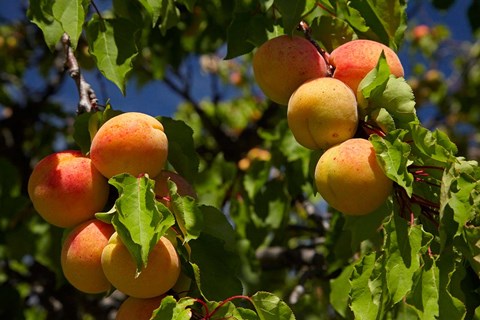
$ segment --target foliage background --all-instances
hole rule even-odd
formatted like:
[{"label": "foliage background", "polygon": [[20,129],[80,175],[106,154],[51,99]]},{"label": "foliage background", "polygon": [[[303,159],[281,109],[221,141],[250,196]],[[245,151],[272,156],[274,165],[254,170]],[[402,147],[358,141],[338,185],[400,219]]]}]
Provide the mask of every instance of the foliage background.
[{"label": "foliage background", "polygon": [[[346,259],[329,260],[336,232],[327,234],[332,226],[339,226],[318,197],[306,199],[291,190],[310,187],[301,184],[308,177],[309,155],[300,147],[293,147],[285,125],[280,124],[285,110],[265,100],[253,82],[249,55],[230,60],[221,60],[226,54],[227,30],[232,18],[233,2],[215,1],[198,2],[198,8],[180,26],[163,35],[158,31],[142,40],[147,44],[136,61],[128,84],[126,97],[97,71],[87,49],[85,39],[81,38],[76,52],[81,66],[103,103],[109,99],[115,108],[125,111],[139,111],[182,119],[194,129],[194,137],[202,168],[195,184],[202,202],[220,208],[227,214],[236,213],[237,246],[242,260],[241,274],[248,291],[267,290],[277,294],[290,303],[299,319],[322,319],[336,317],[328,299],[328,282],[342,271]],[[59,250],[62,231],[46,224],[34,213],[26,192],[28,177],[36,161],[55,151],[75,146],[72,137],[77,95],[73,82],[64,71],[62,50],[49,51],[38,28],[29,21],[26,14],[27,3],[16,3],[21,9],[13,9],[12,1],[0,4],[0,295],[0,319],[100,319],[112,314],[121,299],[114,296],[107,298],[82,295],[66,283],[59,269]],[[401,58],[416,97],[418,114],[427,127],[444,129],[467,158],[479,160],[480,93],[480,43],[476,32],[478,17],[471,15],[480,12],[476,1],[409,1],[407,12],[409,24],[401,48]],[[283,174],[272,169],[287,163],[287,170],[300,174],[286,185],[268,177]],[[248,151],[257,146],[270,152],[267,158],[247,157]],[[428,24],[429,32],[418,40],[414,35],[415,25]],[[231,201],[231,195],[240,192],[246,201]],[[110,8],[110,1],[97,1],[100,7]],[[249,164],[248,169],[241,169],[243,159]],[[17,10],[18,15],[11,19],[10,10]],[[268,199],[267,205],[255,197]],[[112,1],[119,7],[122,1]],[[261,188],[266,182],[269,189]],[[256,215],[267,212],[267,216]]]}]

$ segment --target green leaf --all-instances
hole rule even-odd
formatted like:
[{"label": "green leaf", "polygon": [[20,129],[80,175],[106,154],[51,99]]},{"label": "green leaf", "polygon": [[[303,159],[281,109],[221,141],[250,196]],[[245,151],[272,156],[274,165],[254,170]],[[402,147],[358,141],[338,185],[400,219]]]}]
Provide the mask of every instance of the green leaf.
[{"label": "green leaf", "polygon": [[88,10],[89,0],[55,0],[52,7],[52,12],[55,19],[60,23],[62,27],[64,32],[68,34],[72,48],[75,49],[82,32],[83,28],[83,24],[85,20],[85,14]]},{"label": "green leaf", "polygon": [[78,115],[75,119],[74,126],[74,130],[73,137],[75,142],[80,148],[83,154],[86,154],[90,151],[91,141],[101,125],[111,118],[123,112],[117,110],[113,110],[109,104],[108,104],[103,112],[98,111],[96,112],[89,112]]},{"label": "green leaf", "polygon": [[38,0],[36,1],[29,1],[29,5],[27,13],[28,18],[41,29],[44,36],[45,41],[47,45],[52,52],[55,50],[55,47],[64,33],[62,26],[54,17],[52,12],[52,8],[55,2],[54,0]]},{"label": "green leaf", "polygon": [[193,137],[193,131],[185,122],[167,117],[157,117],[164,127],[164,131],[168,139],[169,146],[168,159],[169,163],[173,166],[176,171],[187,180],[191,182],[194,182],[199,169],[199,159],[195,147]]},{"label": "green leaf", "polygon": [[197,286],[204,298],[208,300],[222,300],[232,296],[242,294],[243,288],[241,283],[237,276],[237,269],[239,266],[239,262],[237,254],[227,250],[223,241],[208,234],[202,233],[198,238],[189,242],[191,249],[191,255],[190,262],[195,274],[195,279]]},{"label": "green leaf", "polygon": [[396,50],[397,50],[404,36],[404,32],[407,26],[406,23],[406,1],[402,0],[385,1],[381,0],[368,0],[364,1],[355,1],[349,2],[350,6],[356,9],[365,20],[370,28],[373,34],[377,36],[379,41]]},{"label": "green leaf", "polygon": [[120,18],[114,19],[101,19],[95,15],[88,24],[86,32],[90,50],[90,52],[93,56],[99,69],[105,77],[114,83],[121,91],[125,96],[125,88],[126,78],[132,67],[132,62],[138,53],[135,41],[137,32],[137,27],[134,23],[127,19]]},{"label": "green leaf", "polygon": [[192,316],[192,310],[188,307],[191,307],[195,302],[195,298],[186,297],[176,301],[174,297],[169,295],[163,298],[159,307],[154,311],[152,315],[151,320],[190,320]]},{"label": "green leaf", "polygon": [[251,298],[251,300],[256,310],[260,320],[295,320],[295,317],[292,311],[288,305],[278,297],[272,293],[260,291],[254,294]]},{"label": "green leaf", "polygon": [[434,260],[428,256],[424,256],[424,264],[417,272],[415,276],[415,281],[409,294],[406,301],[416,312],[419,319],[438,319],[439,313],[439,271]]},{"label": "green leaf", "polygon": [[74,126],[73,138],[76,143],[80,148],[80,149],[83,154],[87,154],[90,149],[91,141],[90,135],[88,129],[88,125],[93,114],[94,113],[87,112],[77,116],[75,119]]},{"label": "green leaf", "polygon": [[442,240],[442,245],[446,245],[452,241],[454,237],[461,235],[464,228],[467,222],[475,218],[480,212],[480,169],[476,161],[467,161],[457,157],[456,161],[449,163],[445,169],[442,179],[440,198],[440,214],[441,220],[440,233]]},{"label": "green leaf", "polygon": [[392,213],[392,207],[390,201],[386,201],[381,207],[367,215],[361,216],[345,216],[345,220],[344,231],[351,233],[351,248],[353,252],[359,251],[358,250],[361,242],[368,239],[372,239],[379,236],[378,229],[382,224],[386,217],[390,216]]},{"label": "green leaf", "polygon": [[[243,308],[239,308],[231,301],[225,303],[213,302],[208,302],[207,305],[210,311],[211,319],[228,319],[249,320],[258,320],[259,318],[257,314],[252,310],[247,309]],[[242,295],[237,298],[243,297]]]},{"label": "green leaf", "polygon": [[270,175],[271,163],[263,161],[262,162],[258,161],[254,161],[249,168],[244,177],[243,182],[244,187],[250,199],[254,199],[256,194],[258,194],[260,190],[264,187],[268,180]]},{"label": "green leaf", "polygon": [[224,213],[212,206],[203,205],[199,207],[199,208],[203,217],[204,227],[202,232],[209,234],[218,239],[222,240],[224,243],[225,249],[229,251],[234,251],[236,246],[235,239],[236,238],[234,229],[227,219]]},{"label": "green leaf", "polygon": [[466,312],[465,306],[463,302],[452,294],[452,288],[460,285],[454,282],[461,280],[452,276],[461,263],[458,254],[453,251],[453,247],[449,246],[443,250],[437,261],[437,265],[440,271],[439,284],[439,319],[464,319]]},{"label": "green leaf", "polygon": [[161,31],[164,36],[167,30],[172,27],[177,25],[179,21],[179,12],[175,5],[175,0],[139,0],[145,8],[148,13],[151,17],[152,21],[152,27],[155,27],[158,23]]},{"label": "green leaf", "polygon": [[152,22],[152,27],[155,27],[160,16],[161,16],[163,7],[164,5],[169,3],[171,1],[167,0],[166,1],[160,0],[139,0],[151,18]]},{"label": "green leaf", "polygon": [[376,153],[377,161],[379,162],[388,178],[389,178],[395,182],[407,192],[408,196],[411,196],[413,191],[413,182],[414,178],[407,168],[411,163],[409,157],[411,152],[409,143],[403,142],[404,137],[407,133],[407,131],[398,129],[390,132],[383,138],[376,135],[371,135],[369,138],[373,145]]},{"label": "green leaf", "polygon": [[331,289],[329,297],[332,306],[342,317],[346,317],[348,309],[348,305],[350,298],[350,293],[351,287],[350,278],[353,271],[354,265],[352,264],[344,268],[341,273],[338,277],[330,281],[330,287]]},{"label": "green leaf", "polygon": [[379,312],[378,292],[382,289],[382,284],[374,278],[377,258],[382,259],[381,255],[377,256],[374,252],[365,256],[354,265],[354,269],[351,278],[351,309],[355,315],[355,319],[376,319]]},{"label": "green leaf", "polygon": [[421,265],[421,255],[425,253],[429,244],[433,240],[433,235],[423,232],[420,226],[413,226],[409,228],[406,220],[395,214],[389,223],[384,224],[386,239],[384,248],[387,253],[385,269],[386,275],[387,286],[391,299],[391,303],[394,304],[402,300],[411,289],[413,282],[413,277]]},{"label": "green leaf", "polygon": [[306,0],[298,0],[294,1],[286,0],[275,0],[274,3],[276,7],[282,16],[283,26],[286,34],[293,34],[293,33],[299,24],[302,18],[302,15],[306,8]]},{"label": "green leaf", "polygon": [[202,230],[204,225],[202,213],[198,207],[196,199],[189,196],[180,196],[177,191],[177,187],[173,181],[168,180],[168,185],[171,199],[170,204],[171,210],[173,211],[177,223],[184,236],[184,241],[187,242],[193,239],[197,239]]},{"label": "green leaf", "polygon": [[366,32],[369,30],[369,26],[367,26],[366,21],[359,11],[352,6],[348,1],[335,1],[336,13],[337,17],[345,21],[354,29],[359,32]]},{"label": "green leaf", "polygon": [[197,1],[195,0],[177,0],[177,2],[182,4],[186,7],[189,12],[193,12],[194,7]]},{"label": "green leaf", "polygon": [[[328,52],[332,52],[337,47],[356,38],[356,34],[350,25],[346,22],[344,20],[327,15],[322,15],[322,16],[315,18],[310,25],[312,37],[321,43],[321,47]],[[341,35],[341,36],[332,37],[332,34]]]},{"label": "green leaf", "polygon": [[169,228],[174,225],[174,219],[169,210],[162,204],[156,201],[153,189],[154,181],[145,176],[138,178],[128,174],[120,174],[109,179],[110,184],[117,188],[119,195],[115,203],[115,207],[117,214],[113,217],[112,222],[120,238],[127,248],[137,265],[137,272],[141,272],[142,267],[147,266],[149,254],[166,231]]},{"label": "green leaf", "polygon": [[[271,29],[271,22],[264,15],[253,15],[249,12],[236,12],[230,24],[227,29],[227,51],[225,59],[231,59],[249,53],[257,46],[259,46],[264,42],[268,40],[267,30]],[[245,28],[246,24],[250,27]]]},{"label": "green leaf", "polygon": [[476,273],[479,278],[480,276],[480,227],[468,227],[464,229],[464,235],[465,241],[467,245],[468,251],[464,253],[473,269]]},{"label": "green leaf", "polygon": [[[391,74],[383,51],[376,68],[372,69],[359,84],[362,98],[359,99],[360,109],[363,113],[371,116],[379,112],[378,109],[385,109],[391,116],[395,122],[396,128],[409,129],[409,123],[418,123],[415,107],[415,98],[412,89],[404,78],[397,78]],[[377,122],[380,126],[389,127],[390,123]]]},{"label": "green leaf", "polygon": [[455,155],[458,151],[456,145],[447,138],[446,134],[437,129],[433,132],[417,123],[410,123],[410,132],[414,143],[412,148],[416,148],[415,153],[442,163],[449,163],[455,160]]}]

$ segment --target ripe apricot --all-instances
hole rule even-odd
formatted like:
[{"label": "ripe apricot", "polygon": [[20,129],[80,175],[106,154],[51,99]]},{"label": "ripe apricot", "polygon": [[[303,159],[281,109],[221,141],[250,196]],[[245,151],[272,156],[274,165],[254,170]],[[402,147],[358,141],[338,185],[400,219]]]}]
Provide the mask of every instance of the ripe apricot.
[{"label": "ripe apricot", "polygon": [[130,253],[127,248],[119,238],[117,233],[114,233],[102,253],[101,261],[103,270],[107,278],[115,288],[129,296],[140,298],[150,298],[164,294],[174,286],[180,274],[181,269],[179,257],[172,243],[166,237],[161,237],[157,244],[150,253],[147,266],[143,268],[138,276],[136,272],[136,265]]},{"label": "ripe apricot", "polygon": [[129,297],[123,301],[118,310],[116,316],[115,320],[133,320],[131,319],[140,320],[150,320],[154,311],[160,306],[161,302],[165,295],[161,295],[156,297],[150,298],[141,298]]},{"label": "ripe apricot", "polygon": [[292,93],[304,82],[310,79],[326,76],[327,72],[326,62],[312,43],[305,39],[297,36],[282,35],[271,39],[262,44],[254,54],[252,63],[255,80],[266,96],[275,102],[286,106]]},{"label": "ripe apricot", "polygon": [[94,165],[105,177],[110,178],[115,175],[122,173],[128,173],[135,176],[142,174],[147,174],[152,178],[159,174],[166,162],[168,153],[168,139],[164,132],[163,125],[156,119],[149,115],[137,112],[128,112],[116,116],[110,119],[101,126],[92,140],[90,152],[90,156]]},{"label": "ripe apricot", "polygon": [[108,182],[95,167],[90,159],[79,152],[72,149],[52,154],[42,159],[34,168],[29,178],[28,185],[28,193],[35,209],[46,221],[55,226],[66,228],[72,227],[82,222],[93,218],[95,213],[102,210],[108,199],[109,189]]},{"label": "ripe apricot", "polygon": [[355,96],[352,90],[341,81],[333,78],[325,77],[307,81],[298,88],[292,95],[288,104],[287,118],[289,127],[298,143],[310,149],[324,149],[344,141],[352,137],[355,133],[358,123],[357,105]]},{"label": "ripe apricot", "polygon": [[377,64],[382,51],[383,50],[385,54],[387,63],[390,68],[390,72],[397,77],[404,77],[404,69],[397,55],[392,49],[381,43],[370,40],[360,39],[347,42],[341,45],[332,51],[329,58],[329,62],[335,69],[333,77],[344,82],[356,93],[360,82]]},{"label": "ripe apricot", "polygon": [[393,182],[387,177],[377,161],[375,151],[371,142],[365,139],[354,138],[332,147],[326,151],[320,158],[316,166],[315,173],[315,182],[319,193],[328,204],[339,211],[347,215],[365,215],[375,210],[383,204],[391,193]]},{"label": "ripe apricot", "polygon": [[62,246],[61,257],[61,266],[64,274],[69,283],[82,292],[95,294],[108,291],[111,285],[105,276],[102,269],[101,260],[102,252],[111,236],[115,231],[112,225],[108,224],[96,219],[92,219],[82,223],[69,232]]}]

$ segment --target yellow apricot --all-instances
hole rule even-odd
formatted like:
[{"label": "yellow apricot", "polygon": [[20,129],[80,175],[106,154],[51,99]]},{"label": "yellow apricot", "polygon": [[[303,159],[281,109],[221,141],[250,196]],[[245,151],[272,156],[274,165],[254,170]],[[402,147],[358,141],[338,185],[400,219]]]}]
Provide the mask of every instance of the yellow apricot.
[{"label": "yellow apricot", "polygon": [[69,228],[94,217],[95,213],[103,209],[108,199],[109,187],[107,181],[94,166],[89,158],[82,155],[80,151],[67,150],[49,155],[41,160],[34,168],[29,178],[28,185],[28,194],[36,211],[49,223],[58,227]]},{"label": "yellow apricot", "polygon": [[354,138],[332,147],[326,151],[320,158],[316,166],[315,173],[315,181],[318,192],[329,205],[341,212],[347,215],[365,215],[370,213],[380,207],[386,200],[391,193],[393,182],[387,177],[377,161],[375,151],[371,142],[365,139]]},{"label": "yellow apricot", "polygon": [[326,149],[333,145],[340,143],[352,137],[355,133],[358,123],[357,105],[355,95],[349,87],[339,80],[327,77],[323,77],[307,81],[298,88],[292,95],[288,103],[287,118],[289,127],[298,143],[309,149]]},{"label": "yellow apricot", "polygon": [[150,320],[154,311],[159,307],[165,295],[159,295],[161,296],[150,298],[141,298],[129,297],[123,301],[118,310],[116,316],[115,320],[133,320],[131,319],[140,320]]},{"label": "yellow apricot", "polygon": [[260,88],[266,96],[278,104],[287,105],[289,99],[292,93],[304,82],[310,79],[326,76],[327,72],[326,62],[312,43],[305,39],[297,36],[282,35],[268,40],[259,47],[254,54],[252,64],[255,79]]},{"label": "yellow apricot", "polygon": [[329,58],[329,62],[335,69],[333,77],[344,82],[356,93],[360,82],[371,70],[375,68],[377,64],[382,51],[383,50],[385,54],[387,63],[389,65],[391,73],[397,77],[404,77],[404,69],[397,55],[392,49],[381,43],[370,40],[360,39],[347,42],[341,45],[332,51]]},{"label": "yellow apricot", "polygon": [[80,291],[94,294],[108,291],[112,286],[105,276],[102,269],[101,260],[102,252],[115,230],[112,225],[108,224],[96,219],[91,219],[77,226],[69,232],[62,246],[61,257],[61,265],[64,275],[70,284]]},{"label": "yellow apricot", "polygon": [[135,176],[142,174],[147,174],[152,178],[159,174],[163,168],[167,160],[168,150],[168,140],[164,132],[163,125],[156,119],[149,115],[137,112],[128,112],[116,116],[110,119],[101,126],[92,140],[90,156],[94,165],[105,177],[110,178],[115,175],[122,173],[128,173]]},{"label": "yellow apricot", "polygon": [[150,298],[164,294],[174,286],[180,274],[181,268],[180,261],[174,246],[167,238],[161,237],[149,256],[147,266],[142,269],[140,274],[137,277],[135,261],[126,247],[120,239],[117,233],[114,233],[102,253],[101,261],[103,270],[107,278],[115,288],[129,296],[140,298]]}]

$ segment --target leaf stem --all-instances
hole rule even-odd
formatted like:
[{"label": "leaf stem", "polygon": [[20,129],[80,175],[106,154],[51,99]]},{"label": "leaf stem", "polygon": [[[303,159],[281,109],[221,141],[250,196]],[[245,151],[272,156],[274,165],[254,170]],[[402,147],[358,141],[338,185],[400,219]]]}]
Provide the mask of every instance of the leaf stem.
[{"label": "leaf stem", "polygon": [[91,0],[90,2],[96,12],[101,20],[104,20],[99,9],[98,8],[95,2],[96,1]]}]

